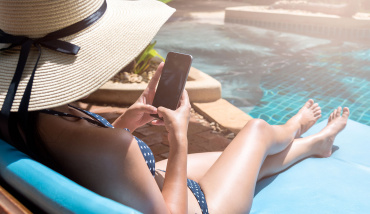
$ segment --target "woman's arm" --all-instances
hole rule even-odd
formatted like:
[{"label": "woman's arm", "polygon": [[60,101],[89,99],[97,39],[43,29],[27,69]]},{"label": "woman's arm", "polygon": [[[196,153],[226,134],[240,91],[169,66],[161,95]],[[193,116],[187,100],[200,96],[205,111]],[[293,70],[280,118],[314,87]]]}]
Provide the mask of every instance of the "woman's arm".
[{"label": "woman's arm", "polygon": [[114,121],[112,125],[118,128],[126,128],[130,129],[131,133],[137,128],[153,120],[153,117],[150,116],[150,114],[157,114],[157,108],[151,105],[153,101],[156,89],[157,84],[161,75],[164,64],[165,63],[161,63],[158,67],[156,72],[149,83],[147,87],[135,103],[127,109],[127,111]]},{"label": "woman's arm", "polygon": [[168,135],[170,148],[165,178],[162,191],[163,197],[171,213],[187,213],[188,204],[187,197],[187,150],[188,146],[187,133],[190,114],[190,105],[188,96],[185,90],[180,101],[180,107],[175,111],[161,107],[158,108],[158,114],[163,118]]},{"label": "woman's arm", "polygon": [[187,146],[180,144],[188,144],[187,137],[180,136],[173,140],[173,144],[178,144],[175,146],[171,146],[170,148],[167,167],[162,192],[163,197],[171,213],[187,213],[188,204],[187,191]]}]

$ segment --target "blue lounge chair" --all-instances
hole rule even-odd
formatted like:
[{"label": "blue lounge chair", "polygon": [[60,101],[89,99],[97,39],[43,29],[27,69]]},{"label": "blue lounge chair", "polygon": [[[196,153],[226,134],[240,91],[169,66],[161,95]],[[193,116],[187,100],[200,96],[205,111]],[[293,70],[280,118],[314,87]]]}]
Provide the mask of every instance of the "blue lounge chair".
[{"label": "blue lounge chair", "polygon": [[3,180],[22,195],[47,213],[108,213],[112,214],[117,213],[140,213],[122,204],[101,196],[81,186],[60,174],[32,159],[0,139],[0,175]]},{"label": "blue lounge chair", "polygon": [[[339,148],[330,158],[323,159],[313,158],[306,159],[282,173],[263,180],[257,184],[251,213],[311,213],[370,213],[370,133],[370,127],[353,121],[349,121],[345,130],[337,136],[335,143]],[[139,213],[126,206],[101,196],[81,186],[28,157],[0,139],[0,176],[10,185],[35,204],[48,213],[64,213],[68,212],[79,213]],[[310,129],[306,134],[318,132],[327,122],[323,121]]]}]

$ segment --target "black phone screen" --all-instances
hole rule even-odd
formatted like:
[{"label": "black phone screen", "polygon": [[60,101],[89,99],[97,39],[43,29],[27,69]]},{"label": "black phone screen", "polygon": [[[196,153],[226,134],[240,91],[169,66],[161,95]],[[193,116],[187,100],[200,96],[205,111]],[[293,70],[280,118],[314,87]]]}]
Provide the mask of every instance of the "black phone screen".
[{"label": "black phone screen", "polygon": [[[177,53],[173,52],[168,52],[166,59],[158,85],[156,93],[153,102],[152,106],[158,107],[162,106],[168,108],[172,110],[176,110],[177,106],[185,85],[191,65],[192,61],[192,56],[190,55]],[[158,115],[152,115],[157,116]]]}]

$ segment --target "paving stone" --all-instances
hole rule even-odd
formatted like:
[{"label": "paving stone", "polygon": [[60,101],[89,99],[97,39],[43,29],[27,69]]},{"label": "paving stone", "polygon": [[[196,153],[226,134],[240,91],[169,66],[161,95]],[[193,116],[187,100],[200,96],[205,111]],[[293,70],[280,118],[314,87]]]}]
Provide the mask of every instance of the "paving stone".
[{"label": "paving stone", "polygon": [[135,130],[136,131],[147,128],[151,127],[151,125],[147,124],[144,125],[140,127]]},{"label": "paving stone", "polygon": [[204,126],[198,122],[196,122],[192,121],[194,122],[189,122],[188,133],[188,135],[192,135],[198,133],[206,131],[209,131],[213,129],[209,126]]},{"label": "paving stone", "polygon": [[199,137],[210,140],[213,140],[217,138],[222,138],[226,140],[228,139],[222,135],[218,133],[212,133],[212,131],[206,131],[204,132],[198,133],[193,136],[195,137]]},{"label": "paving stone", "polygon": [[143,139],[145,136],[135,131],[133,134],[135,136],[139,138],[139,139]]},{"label": "paving stone", "polygon": [[159,144],[163,142],[162,132],[158,132],[147,136],[142,137],[141,140],[142,140],[149,146],[156,144]]},{"label": "paving stone", "polygon": [[223,136],[217,134],[213,134],[210,132],[205,132],[197,135],[193,135],[188,137],[189,147],[191,146],[189,145],[196,145],[204,149],[204,151],[208,152],[217,151],[222,151],[228,146],[231,141],[232,140],[227,139]]},{"label": "paving stone", "polygon": [[79,107],[84,109],[98,114],[105,113],[116,113],[123,114],[127,109],[127,107],[118,107],[108,106],[96,105],[88,103],[80,102],[76,102],[75,104]]},{"label": "paving stone", "polygon": [[148,136],[156,133],[165,131],[165,127],[161,126],[157,126],[149,125],[148,126],[138,129],[135,131],[145,136]]},{"label": "paving stone", "polygon": [[165,145],[161,144],[156,144],[152,146],[149,146],[152,151],[154,155],[159,155],[164,153],[169,152],[169,147]]},{"label": "paving stone", "polygon": [[168,133],[166,132],[162,132],[162,144],[169,146],[168,135]]},{"label": "paving stone", "polygon": [[165,159],[168,159],[169,152],[164,153],[159,155]]},{"label": "paving stone", "polygon": [[155,162],[161,161],[162,160],[167,159],[167,157],[163,157],[162,155],[155,155],[154,159],[155,157]]}]

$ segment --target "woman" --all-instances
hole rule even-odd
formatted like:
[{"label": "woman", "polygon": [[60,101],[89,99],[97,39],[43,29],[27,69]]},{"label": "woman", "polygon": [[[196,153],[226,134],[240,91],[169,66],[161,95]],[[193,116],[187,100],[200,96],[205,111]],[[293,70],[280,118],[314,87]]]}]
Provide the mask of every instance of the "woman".
[{"label": "woman", "polygon": [[[329,157],[335,136],[345,127],[349,113],[348,108],[334,110],[329,119],[328,124],[321,132],[307,138],[298,138],[314,124],[321,115],[320,107],[310,99],[285,125],[271,126],[262,120],[254,119],[247,124],[223,152],[205,153],[187,155],[187,131],[190,114],[190,104],[186,90],[182,95],[178,109],[174,111],[162,107],[156,108],[151,105],[164,63],[162,63],[139,99],[111,125],[104,118],[67,104],[85,96],[101,85],[131,61],[142,51],[168,17],[172,14],[173,10],[158,2],[149,0],[139,1],[96,0],[84,1],[68,0],[51,3],[47,0],[16,2],[9,0],[0,0],[0,43],[10,43],[0,53],[2,74],[1,85],[1,107],[1,138],[95,192],[146,213],[171,213],[175,212],[204,213],[239,213],[248,212],[251,206],[255,185],[258,180],[281,171],[302,159],[310,156]],[[154,163],[154,156],[145,143],[131,134],[137,128],[149,122],[166,127],[170,148],[168,160]],[[157,121],[148,114],[157,114],[163,117],[165,121]]]}]

